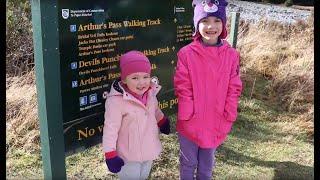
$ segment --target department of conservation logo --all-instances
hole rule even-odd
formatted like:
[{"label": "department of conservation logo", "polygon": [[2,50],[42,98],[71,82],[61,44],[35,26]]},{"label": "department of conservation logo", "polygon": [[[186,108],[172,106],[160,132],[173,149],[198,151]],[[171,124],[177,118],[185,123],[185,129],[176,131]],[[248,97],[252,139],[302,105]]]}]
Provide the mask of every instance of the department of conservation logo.
[{"label": "department of conservation logo", "polygon": [[69,15],[69,9],[62,9],[62,16],[64,19],[68,19]]}]

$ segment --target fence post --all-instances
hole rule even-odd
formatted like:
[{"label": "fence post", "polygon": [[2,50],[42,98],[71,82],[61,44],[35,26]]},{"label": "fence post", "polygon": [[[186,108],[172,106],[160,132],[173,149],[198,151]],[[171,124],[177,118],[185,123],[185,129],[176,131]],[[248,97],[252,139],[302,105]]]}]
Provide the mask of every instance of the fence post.
[{"label": "fence post", "polygon": [[238,29],[239,21],[240,13],[238,12],[231,12],[231,30],[230,34],[229,41],[233,48],[236,48],[237,40]]}]

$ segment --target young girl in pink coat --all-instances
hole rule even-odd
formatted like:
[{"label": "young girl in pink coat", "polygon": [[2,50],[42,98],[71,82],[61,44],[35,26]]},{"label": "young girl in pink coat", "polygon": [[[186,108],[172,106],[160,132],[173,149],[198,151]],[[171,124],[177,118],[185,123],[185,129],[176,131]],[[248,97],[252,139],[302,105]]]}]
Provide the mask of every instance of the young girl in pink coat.
[{"label": "young girl in pink coat", "polygon": [[149,175],[153,160],[158,157],[162,149],[159,137],[159,131],[165,134],[170,134],[170,124],[168,118],[166,118],[158,106],[157,94],[162,87],[150,79],[151,67],[149,60],[142,52],[136,51],[129,51],[120,57],[121,80],[114,81],[108,94],[105,104],[105,119],[103,131],[103,150],[105,154],[106,163],[109,170],[114,173],[118,173],[119,179],[136,179],[142,180],[146,179]]},{"label": "young girl in pink coat", "polygon": [[195,169],[197,169],[196,175],[197,179],[204,180],[210,180],[212,176],[212,172],[215,162],[214,156],[216,148],[224,141],[232,126],[237,116],[238,99],[241,93],[242,87],[239,71],[239,53],[224,40],[227,34],[226,29],[226,14],[225,10],[228,3],[224,0],[208,0],[194,3],[194,24],[195,30],[193,42],[180,49],[178,53],[178,59],[176,71],[174,77],[175,92],[178,99],[178,107],[177,128],[180,146],[180,179],[192,180],[195,174]]}]

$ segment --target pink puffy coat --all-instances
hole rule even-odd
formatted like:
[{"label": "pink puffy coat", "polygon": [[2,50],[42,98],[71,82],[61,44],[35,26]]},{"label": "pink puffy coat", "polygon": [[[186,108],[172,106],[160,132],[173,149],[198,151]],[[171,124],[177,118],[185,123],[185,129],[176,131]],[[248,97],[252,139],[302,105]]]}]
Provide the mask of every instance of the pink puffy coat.
[{"label": "pink puffy coat", "polygon": [[110,93],[108,93],[105,105],[105,119],[103,131],[103,152],[109,152],[116,151],[119,156],[126,162],[131,161],[137,161],[139,162],[156,159],[162,151],[162,146],[159,137],[159,129],[157,123],[159,121],[164,117],[164,115],[158,106],[158,102],[156,96],[161,88],[161,86],[152,83],[151,89],[148,92],[147,102],[146,106],[141,102],[125,91],[118,82],[114,82],[111,88]]},{"label": "pink puffy coat", "polygon": [[240,79],[239,68],[239,53],[225,41],[221,47],[205,46],[198,40],[195,40],[179,50],[177,66],[174,78],[175,93],[178,98],[178,106],[177,131],[203,148],[216,148],[224,141],[231,128],[234,121],[236,120],[237,114],[238,99],[242,90],[242,83]]}]

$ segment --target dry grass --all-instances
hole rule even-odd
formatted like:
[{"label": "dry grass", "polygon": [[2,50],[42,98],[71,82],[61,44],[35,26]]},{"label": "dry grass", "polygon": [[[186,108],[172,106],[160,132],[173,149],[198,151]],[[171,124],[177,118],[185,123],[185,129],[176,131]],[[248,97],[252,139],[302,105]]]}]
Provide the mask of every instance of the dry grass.
[{"label": "dry grass", "polygon": [[6,129],[7,133],[6,146],[6,150],[7,152],[13,149],[22,149],[27,150],[31,152],[38,150],[40,141],[39,132],[39,124],[37,110],[35,79],[34,71],[32,71],[27,74],[21,77],[7,77],[6,88]]},{"label": "dry grass", "polygon": [[253,76],[257,76],[261,75],[268,79],[270,83],[266,84],[267,96],[264,100],[276,101],[281,108],[290,113],[298,115],[296,117],[300,122],[301,129],[307,128],[310,136],[313,136],[313,126],[314,82],[314,36],[313,14],[307,22],[299,21],[295,24],[291,25],[285,25],[275,22],[267,23],[263,20],[256,26],[241,22],[239,29],[238,40],[238,48],[241,53],[241,64],[243,72],[245,72],[244,76],[251,76],[245,78],[249,84],[253,82]]}]

